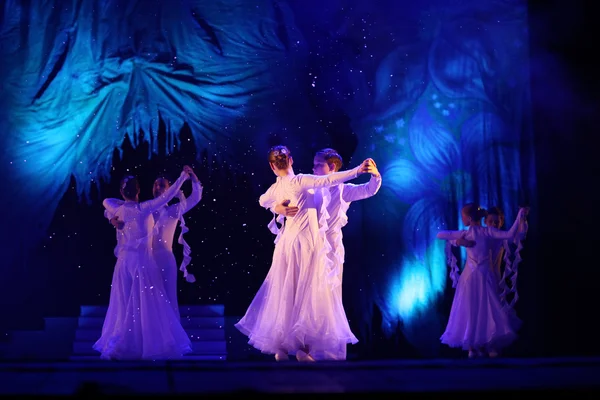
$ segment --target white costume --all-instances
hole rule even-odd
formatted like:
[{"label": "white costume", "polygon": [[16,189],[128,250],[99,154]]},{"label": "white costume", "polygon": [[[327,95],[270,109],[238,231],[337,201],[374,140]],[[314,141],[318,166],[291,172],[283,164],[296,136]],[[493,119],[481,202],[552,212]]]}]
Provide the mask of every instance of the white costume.
[{"label": "white costume", "polygon": [[[243,318],[235,326],[248,337],[251,345],[265,353],[274,354],[281,350],[291,353],[308,346],[310,354],[315,358],[323,358],[322,354],[340,343],[356,343],[357,339],[350,330],[340,297],[335,295],[332,281],[338,278],[335,274],[333,263],[328,259],[324,226],[318,219],[325,220],[328,199],[324,199],[319,213],[314,202],[314,190],[333,186],[357,177],[360,166],[351,170],[322,176],[300,174],[281,177],[262,195],[259,202],[261,206],[269,209],[287,199],[300,208],[295,217],[289,217],[277,235],[272,264],[267,276]],[[271,229],[276,232],[276,223],[272,220]]]},{"label": "white costume", "polygon": [[[334,294],[339,297],[341,303],[342,301],[342,285],[343,269],[345,258],[345,252],[342,229],[348,222],[347,212],[350,206],[351,202],[366,199],[375,195],[381,187],[382,181],[381,176],[372,176],[368,183],[358,185],[346,183],[315,191],[315,201],[317,205],[317,210],[320,210],[324,199],[329,198],[327,207],[326,226],[326,245],[329,249],[328,254],[329,259],[333,262],[333,274],[338,278],[333,281],[334,289]],[[336,346],[328,350],[323,354],[323,358],[329,360],[345,360],[347,352],[347,342],[341,342]],[[326,191],[330,193],[323,193]]]},{"label": "white costume", "polygon": [[[441,338],[441,342],[452,347],[460,347],[466,350],[481,348],[498,350],[510,344],[516,337],[516,331],[520,323],[514,314],[508,313],[501,301],[498,289],[498,279],[494,271],[494,264],[493,252],[503,240],[514,240],[524,229],[524,224],[521,219],[522,211],[520,211],[515,222],[509,231],[502,231],[492,227],[471,226],[465,231],[442,231],[437,234],[438,238],[452,241],[462,237],[475,242],[475,246],[466,248],[467,258],[464,268],[458,279],[454,298],[447,327]],[[458,271],[453,271],[453,281],[456,277]]]},{"label": "white costume", "polygon": [[189,174],[183,174],[163,195],[152,200],[140,203],[131,201],[124,202],[114,199],[105,199],[103,204],[109,217],[117,216],[125,224],[122,229],[117,230],[117,245],[114,251],[117,259],[111,287],[111,292],[107,314],[103,325],[101,337],[93,346],[104,359],[167,359],[178,358],[191,351],[191,342],[181,325],[179,316],[175,313],[165,289],[161,272],[155,261],[151,251],[154,222],[152,213],[163,207],[177,194]]},{"label": "white costume", "polygon": [[[171,205],[166,205],[153,212],[154,227],[152,238],[152,253],[158,266],[162,273],[165,289],[168,297],[176,313],[179,317],[179,311],[177,295],[177,267],[175,257],[172,248],[175,231],[178,223],[181,222],[181,232],[177,242],[183,246],[183,260],[179,269],[184,273],[184,278],[189,282],[195,282],[195,277],[186,270],[191,260],[191,249],[184,238],[184,234],[189,231],[185,223],[183,215],[196,205],[198,204],[202,197],[202,193],[203,189],[200,182],[192,182],[192,193],[187,199],[180,190],[177,195],[181,202]],[[125,202],[113,198],[113,203],[117,206]],[[107,218],[112,218],[109,213],[104,213]]]}]

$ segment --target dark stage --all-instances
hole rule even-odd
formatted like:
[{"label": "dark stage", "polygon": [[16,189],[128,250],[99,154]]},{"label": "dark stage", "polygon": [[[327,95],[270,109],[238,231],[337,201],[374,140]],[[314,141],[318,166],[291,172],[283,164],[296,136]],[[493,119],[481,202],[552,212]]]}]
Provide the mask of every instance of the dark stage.
[{"label": "dark stage", "polygon": [[171,395],[175,394],[276,393],[318,393],[461,392],[577,390],[597,390],[600,386],[600,357],[584,357],[468,359],[459,355],[453,358],[390,359],[366,360],[354,353],[354,346],[349,347],[348,362],[298,363],[292,356],[288,362],[276,363],[271,357],[260,353],[249,346],[246,339],[233,326],[240,318],[226,316],[223,305],[200,306],[181,306],[181,323],[192,340],[194,352],[177,361],[102,361],[91,345],[99,338],[106,306],[82,306],[79,317],[45,318],[44,329],[5,332],[0,347],[0,394],[25,394],[66,395],[79,393]]},{"label": "dark stage", "polygon": [[129,394],[162,395],[185,394],[240,394],[263,393],[267,394],[336,393],[436,392],[440,393],[463,392],[491,392],[552,391],[555,395],[565,391],[597,391],[600,387],[600,358],[549,358],[543,359],[448,360],[441,359],[425,360],[350,361],[337,363],[298,364],[295,360],[285,363],[268,362],[186,361],[160,362],[115,362],[93,361],[6,363],[0,364],[0,394],[70,395],[75,394]]},{"label": "dark stage", "polygon": [[[600,175],[595,134],[600,123],[595,11],[569,1],[484,0],[367,1],[363,0],[218,0],[210,1],[78,0],[14,1],[0,2],[0,212],[0,394],[66,395],[123,394],[163,395],[406,393],[455,394],[543,392],[554,395],[578,391],[595,392],[600,388],[600,343],[595,325],[598,308],[598,230],[594,221],[598,200],[594,185]],[[280,143],[292,148],[296,173],[311,173],[315,151],[330,146],[339,151],[348,169],[373,156],[384,182],[375,196],[352,204],[344,232],[343,305],[358,345],[348,347],[348,362],[280,363],[250,347],[234,324],[244,315],[271,267],[275,237],[267,227],[272,215],[257,202],[275,179],[267,161],[267,148]],[[193,352],[180,361],[134,362],[101,361],[92,347],[101,334],[115,267],[115,230],[104,215],[103,198],[119,197],[122,177],[134,173],[140,180],[142,201],[151,199],[156,177],[176,178],[184,165],[191,165],[204,187],[202,200],[185,215],[195,284],[186,283],[180,273],[177,294],[182,325],[192,341]],[[513,289],[518,288],[517,316],[523,321],[517,341],[497,358],[468,359],[465,352],[440,344],[454,296],[445,246],[435,235],[439,230],[462,229],[460,208],[470,202],[504,208],[508,230],[520,206],[530,205],[529,227]],[[174,252],[179,266],[184,249],[175,239]],[[182,189],[186,197],[192,190],[187,182]],[[455,248],[461,266],[465,257]]]}]

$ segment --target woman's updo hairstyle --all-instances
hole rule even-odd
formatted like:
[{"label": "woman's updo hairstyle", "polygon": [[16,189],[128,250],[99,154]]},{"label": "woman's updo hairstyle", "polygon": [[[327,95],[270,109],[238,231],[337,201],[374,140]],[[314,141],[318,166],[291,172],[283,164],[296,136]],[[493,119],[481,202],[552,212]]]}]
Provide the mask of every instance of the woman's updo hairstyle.
[{"label": "woman's updo hairstyle", "polygon": [[281,170],[283,169],[287,169],[289,165],[289,160],[291,156],[291,152],[287,147],[282,145],[277,145],[279,146],[274,146],[269,150],[269,154],[268,158],[269,162],[273,164],[276,168]]},{"label": "woman's updo hairstyle", "polygon": [[488,212],[483,208],[473,203],[467,203],[463,208],[463,212],[474,221],[480,221],[488,215]]},{"label": "woman's updo hairstyle", "polygon": [[139,193],[140,189],[139,183],[136,177],[129,175],[123,178],[120,183],[120,188],[123,196],[127,199],[134,200]]}]

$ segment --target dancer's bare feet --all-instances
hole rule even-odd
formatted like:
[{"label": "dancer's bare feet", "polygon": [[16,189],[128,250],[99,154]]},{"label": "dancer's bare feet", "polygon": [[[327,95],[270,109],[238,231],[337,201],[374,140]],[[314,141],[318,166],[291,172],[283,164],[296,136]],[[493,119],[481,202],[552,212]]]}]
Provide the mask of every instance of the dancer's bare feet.
[{"label": "dancer's bare feet", "polygon": [[495,358],[499,356],[498,352],[492,349],[488,352],[488,356],[491,358]]}]

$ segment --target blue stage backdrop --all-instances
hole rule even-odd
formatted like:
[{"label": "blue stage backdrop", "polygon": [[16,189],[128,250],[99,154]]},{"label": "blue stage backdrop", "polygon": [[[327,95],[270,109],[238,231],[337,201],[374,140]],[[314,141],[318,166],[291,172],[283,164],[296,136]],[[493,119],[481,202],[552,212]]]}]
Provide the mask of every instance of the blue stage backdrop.
[{"label": "blue stage backdrop", "polygon": [[[309,172],[314,150],[328,145],[339,148],[348,167],[372,156],[383,174],[383,187],[377,197],[352,205],[345,233],[347,250],[344,300],[355,331],[363,342],[369,342],[375,319],[390,336],[399,331],[423,354],[435,354],[448,313],[441,305],[448,294],[448,276],[443,243],[434,238],[439,229],[458,229],[460,205],[473,200],[485,207],[501,205],[510,224],[520,202],[532,202],[535,186],[530,118],[527,11],[524,1],[496,0],[353,1],[349,0],[174,0],[6,0],[0,8],[0,122],[3,187],[2,204],[10,239],[2,242],[4,282],[37,279],[25,273],[35,248],[54,234],[48,231],[64,193],[75,190],[80,203],[94,206],[101,221],[101,197],[117,197],[105,189],[114,175],[113,152],[122,150],[124,139],[134,147],[146,142],[144,159],[173,152],[185,145],[179,131],[187,123],[197,162],[212,170],[225,170],[248,183],[252,204],[244,204],[244,212],[259,215],[263,232],[270,217],[255,201],[273,179],[265,160],[267,147],[278,142],[291,146],[301,172]],[[253,262],[252,240],[238,252],[236,266],[219,275],[222,294],[237,281],[236,303],[247,306],[269,266],[273,238],[266,233],[261,241],[268,250],[258,269],[246,267]],[[169,141],[158,141],[159,121],[164,121]],[[215,209],[208,184],[202,207]],[[260,278],[250,285],[239,285],[251,271]],[[217,249],[204,249],[200,259],[217,258]],[[233,179],[229,199],[233,204],[238,195]],[[110,253],[114,237],[106,236],[105,252]],[[374,317],[373,309],[381,311],[381,322]],[[50,269],[61,259],[46,263]]]}]

